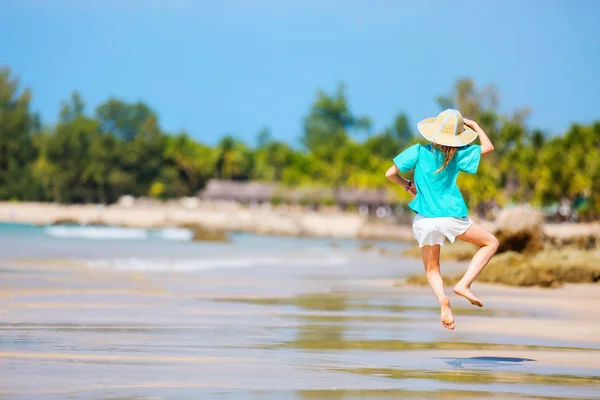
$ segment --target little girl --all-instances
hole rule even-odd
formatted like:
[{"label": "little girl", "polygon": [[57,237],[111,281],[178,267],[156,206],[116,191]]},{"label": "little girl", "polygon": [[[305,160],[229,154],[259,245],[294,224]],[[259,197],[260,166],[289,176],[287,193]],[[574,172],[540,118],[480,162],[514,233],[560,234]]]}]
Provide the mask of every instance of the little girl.
[{"label": "little girl", "polygon": [[[494,235],[475,223],[468,217],[466,204],[456,184],[457,175],[462,171],[473,174],[477,171],[481,155],[489,153],[494,149],[493,144],[475,121],[464,119],[458,110],[447,109],[434,118],[428,118],[418,123],[418,130],[432,144],[424,145],[416,144],[408,148],[394,158],[394,165],[386,171],[386,177],[394,183],[402,186],[416,196],[409,206],[416,214],[413,224],[413,231],[421,249],[427,279],[441,306],[441,322],[444,327],[453,330],[455,326],[449,299],[445,294],[439,264],[440,249],[446,238],[453,243],[455,238],[481,246],[473,258],[465,274],[453,289],[455,293],[468,299],[472,304],[482,307],[482,303],[470,290],[471,284],[498,249],[498,240]],[[398,175],[414,169],[414,183]],[[481,145],[468,145],[479,136]]]}]

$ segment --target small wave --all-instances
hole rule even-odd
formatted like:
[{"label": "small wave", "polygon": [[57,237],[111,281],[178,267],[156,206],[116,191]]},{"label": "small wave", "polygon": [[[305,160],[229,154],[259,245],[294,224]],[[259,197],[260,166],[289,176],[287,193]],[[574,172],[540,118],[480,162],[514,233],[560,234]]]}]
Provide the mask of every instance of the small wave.
[{"label": "small wave", "polygon": [[198,259],[159,259],[125,258],[108,259],[87,261],[89,267],[95,269],[106,269],[126,271],[165,272],[190,272],[224,268],[279,267],[329,266],[333,267],[346,265],[347,261],[344,257],[289,257],[281,256],[279,257],[245,257]]},{"label": "small wave", "polygon": [[60,238],[78,238],[100,240],[109,240],[120,239],[137,240],[151,238],[158,238],[167,240],[182,241],[188,241],[192,239],[193,234],[190,230],[182,228],[168,228],[155,231],[141,228],[112,227],[96,226],[50,226],[45,228],[45,232],[50,236]]},{"label": "small wave", "polygon": [[46,228],[46,233],[51,236],[61,238],[75,238],[98,239],[143,239],[147,238],[148,234],[147,230],[143,229],[135,228],[107,227],[96,227],[74,226],[51,226]]},{"label": "small wave", "polygon": [[158,231],[160,237],[164,239],[171,240],[176,240],[187,241],[192,240],[193,236],[193,232],[191,230],[183,228],[169,228]]}]

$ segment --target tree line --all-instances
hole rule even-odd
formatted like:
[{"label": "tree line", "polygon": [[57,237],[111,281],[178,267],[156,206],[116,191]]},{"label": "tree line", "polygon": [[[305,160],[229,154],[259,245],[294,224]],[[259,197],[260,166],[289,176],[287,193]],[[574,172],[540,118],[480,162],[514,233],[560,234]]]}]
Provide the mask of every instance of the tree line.
[{"label": "tree line", "polygon": [[[285,186],[347,186],[365,188],[386,187],[394,191],[398,203],[407,203],[411,197],[400,188],[391,188],[383,176],[393,157],[409,145],[423,140],[414,131],[405,114],[399,113],[387,129],[373,133],[370,118],[356,114],[350,109],[343,84],[331,93],[319,91],[303,122],[300,149],[274,139],[268,129],[260,130],[254,144],[249,144],[231,135],[225,135],[214,147],[195,141],[187,132],[168,133],[161,128],[156,113],[144,102],[129,103],[112,97],[88,114],[82,96],[75,92],[62,105],[58,121],[54,126],[45,125],[31,108],[31,90],[19,88],[19,82],[6,67],[0,71],[0,200],[47,201],[66,203],[113,203],[123,194],[164,199],[193,195],[212,178],[243,180],[275,181]],[[600,121],[587,125],[573,124],[563,135],[552,137],[526,127],[527,109],[518,110],[509,115],[503,115],[497,110],[498,96],[493,87],[480,89],[469,79],[458,80],[449,95],[437,99],[441,109],[452,107],[478,122],[494,143],[496,151],[483,158],[476,176],[461,174],[459,184],[470,206],[481,211],[491,204],[504,205],[513,202],[528,202],[536,206],[550,206],[567,199],[584,219],[600,218]]]}]

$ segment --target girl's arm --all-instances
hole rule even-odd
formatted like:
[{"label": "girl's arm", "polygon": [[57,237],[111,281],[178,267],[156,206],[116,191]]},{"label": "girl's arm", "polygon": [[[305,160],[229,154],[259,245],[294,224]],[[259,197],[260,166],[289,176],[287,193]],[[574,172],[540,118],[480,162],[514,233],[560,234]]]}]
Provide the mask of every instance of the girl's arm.
[{"label": "girl's arm", "polygon": [[478,135],[480,140],[481,146],[481,154],[483,155],[491,152],[495,149],[492,143],[485,133],[478,124],[478,123],[472,120],[463,117],[464,124],[474,130]]},{"label": "girl's arm", "polygon": [[[385,174],[386,178],[392,182],[405,188],[410,181],[400,176],[398,166],[394,165],[388,169]],[[413,195],[416,195],[416,188],[413,182],[409,190]]]}]

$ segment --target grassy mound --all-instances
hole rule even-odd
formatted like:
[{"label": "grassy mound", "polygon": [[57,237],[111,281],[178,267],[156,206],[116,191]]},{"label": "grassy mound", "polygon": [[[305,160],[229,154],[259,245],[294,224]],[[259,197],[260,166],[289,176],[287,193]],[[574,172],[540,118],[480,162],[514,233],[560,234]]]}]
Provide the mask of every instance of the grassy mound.
[{"label": "grassy mound", "polygon": [[[495,256],[477,278],[478,282],[498,283],[513,286],[523,286],[558,287],[565,283],[591,283],[600,282],[600,255],[598,251],[568,250],[548,250],[539,252],[534,255],[525,255],[511,251],[506,252]],[[416,275],[408,278],[406,283],[410,285],[427,285],[427,281],[424,275]],[[444,277],[445,284],[453,285],[460,279],[461,275]]]}]

